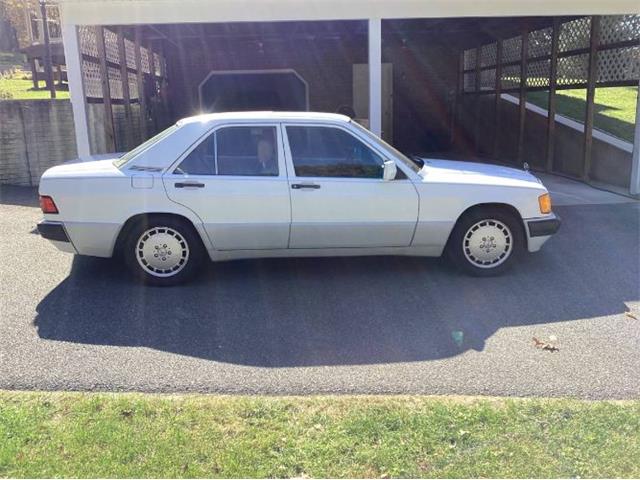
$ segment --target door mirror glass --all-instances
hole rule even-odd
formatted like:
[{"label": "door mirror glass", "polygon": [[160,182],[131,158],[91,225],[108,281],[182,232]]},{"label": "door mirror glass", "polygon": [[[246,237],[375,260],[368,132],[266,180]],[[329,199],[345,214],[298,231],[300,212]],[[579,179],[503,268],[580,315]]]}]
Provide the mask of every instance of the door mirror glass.
[{"label": "door mirror glass", "polygon": [[384,162],[383,167],[383,180],[386,181],[394,180],[396,178],[397,172],[397,167],[394,161],[390,160],[388,160]]}]

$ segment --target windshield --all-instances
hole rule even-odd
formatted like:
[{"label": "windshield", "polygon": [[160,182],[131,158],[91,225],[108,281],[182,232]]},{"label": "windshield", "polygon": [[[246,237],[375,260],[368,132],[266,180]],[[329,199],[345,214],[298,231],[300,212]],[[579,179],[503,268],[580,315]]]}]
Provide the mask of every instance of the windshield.
[{"label": "windshield", "polygon": [[164,138],[172,133],[179,128],[177,124],[175,124],[170,127],[162,131],[153,137],[149,139],[134,149],[124,154],[124,155],[113,162],[117,168],[121,168],[130,161],[141,153],[149,148]]},{"label": "windshield", "polygon": [[366,135],[371,139],[376,141],[380,146],[395,158],[399,160],[413,171],[417,173],[421,169],[422,165],[420,165],[386,142],[381,138],[375,135],[367,129],[352,119],[351,124],[355,126],[358,130]]}]

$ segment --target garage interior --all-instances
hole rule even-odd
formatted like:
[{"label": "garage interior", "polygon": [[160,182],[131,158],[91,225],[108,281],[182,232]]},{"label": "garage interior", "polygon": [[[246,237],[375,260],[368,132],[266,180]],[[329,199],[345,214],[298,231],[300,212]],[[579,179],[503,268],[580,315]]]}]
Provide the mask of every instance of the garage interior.
[{"label": "garage interior", "polygon": [[[532,169],[556,173],[587,181],[629,189],[632,173],[631,152],[618,152],[593,136],[594,89],[615,86],[637,86],[640,75],[640,15],[621,15],[601,17],[495,17],[382,20],[381,136],[405,153],[496,162],[521,167],[525,161]],[[127,150],[183,117],[204,112],[242,110],[306,110],[349,114],[367,127],[369,119],[368,22],[364,20],[331,21],[197,23],[102,26],[78,26],[78,33],[92,153]],[[573,131],[555,121],[556,91],[569,88],[583,88],[587,90],[583,132]],[[548,114],[541,116],[528,109],[527,94],[537,91],[548,93]]]}]

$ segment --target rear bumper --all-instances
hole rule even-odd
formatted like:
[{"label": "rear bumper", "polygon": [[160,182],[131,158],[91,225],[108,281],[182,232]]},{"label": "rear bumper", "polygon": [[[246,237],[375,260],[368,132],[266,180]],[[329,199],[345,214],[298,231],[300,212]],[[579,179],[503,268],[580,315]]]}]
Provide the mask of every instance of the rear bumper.
[{"label": "rear bumper", "polygon": [[57,248],[61,251],[68,253],[77,253],[77,252],[70,239],[63,223],[60,222],[44,221],[37,224],[38,231],[42,237],[48,240]]},{"label": "rear bumper", "polygon": [[67,234],[63,223],[59,222],[45,221],[41,221],[37,226],[39,232],[42,237],[48,240],[60,242],[71,242]]}]

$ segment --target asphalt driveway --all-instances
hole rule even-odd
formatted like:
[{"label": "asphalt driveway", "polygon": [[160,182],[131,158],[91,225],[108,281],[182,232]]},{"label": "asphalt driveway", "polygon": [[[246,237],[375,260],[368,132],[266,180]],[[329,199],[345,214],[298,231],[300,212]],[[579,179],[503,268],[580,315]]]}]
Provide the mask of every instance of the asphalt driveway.
[{"label": "asphalt driveway", "polygon": [[[564,222],[561,231],[537,254],[526,256],[521,264],[501,278],[473,279],[457,273],[441,260],[397,257],[234,261],[210,266],[198,282],[170,289],[146,288],[131,282],[115,261],[63,255],[34,232],[40,216],[34,190],[1,186],[0,222],[3,256],[0,266],[0,389],[138,390],[142,391],[292,394],[321,393],[399,393],[570,396],[589,398],[640,398],[640,204],[621,197],[601,195],[585,186],[551,178],[550,187]],[[545,341],[555,335],[559,351],[551,352],[533,347],[533,336]]]}]

